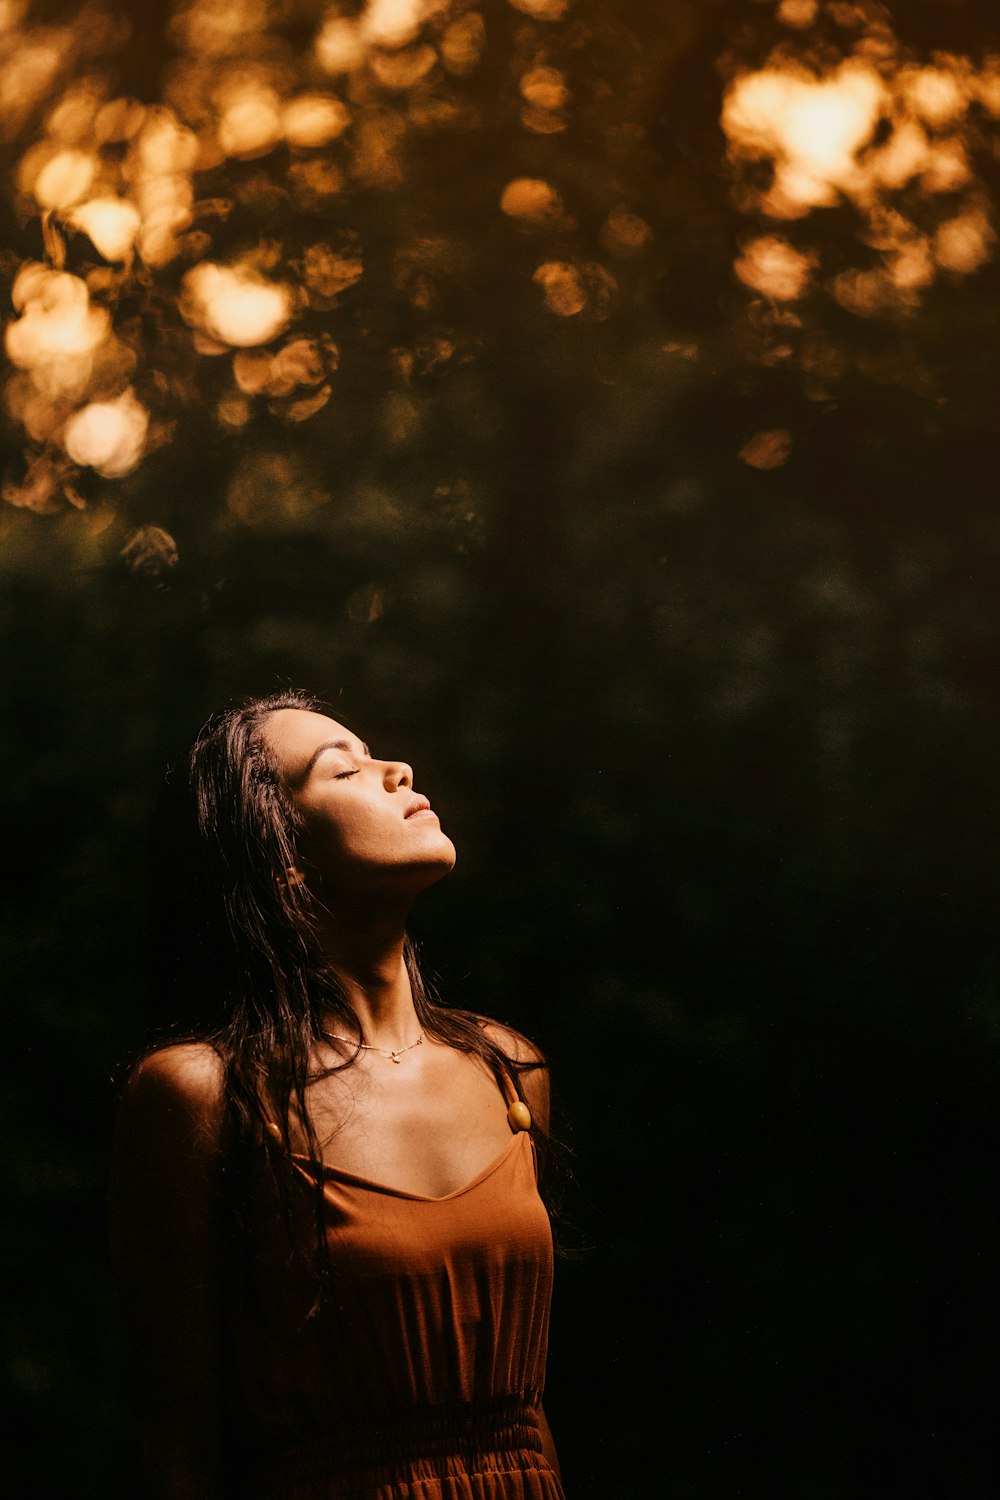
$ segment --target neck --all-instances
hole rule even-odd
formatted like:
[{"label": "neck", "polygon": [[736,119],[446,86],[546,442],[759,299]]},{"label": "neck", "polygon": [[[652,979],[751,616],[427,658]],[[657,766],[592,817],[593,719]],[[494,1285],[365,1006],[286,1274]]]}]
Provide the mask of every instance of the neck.
[{"label": "neck", "polygon": [[404,960],[404,913],[391,913],[381,910],[377,913],[352,912],[349,917],[324,913],[318,927],[318,936],[325,955],[359,1021],[365,1042],[388,1049],[405,1047],[414,1040],[419,1030],[409,977]]}]

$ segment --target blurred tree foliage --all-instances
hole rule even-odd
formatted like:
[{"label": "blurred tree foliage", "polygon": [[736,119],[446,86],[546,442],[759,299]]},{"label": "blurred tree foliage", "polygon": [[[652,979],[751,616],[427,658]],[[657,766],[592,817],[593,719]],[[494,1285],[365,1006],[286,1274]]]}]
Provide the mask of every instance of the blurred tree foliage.
[{"label": "blurred tree foliage", "polygon": [[657,1492],[812,1497],[991,1494],[987,1390],[972,1376],[991,1265],[985,1236],[996,1138],[998,629],[996,189],[1000,84],[990,3],[553,0],[67,4],[0,4],[4,279],[10,295],[3,419],[4,812],[11,892],[4,938],[9,1057],[5,1368],[25,1440],[22,1495],[127,1493],[132,1456],[122,1336],[106,1266],[102,1204],[117,1072],[143,1036],[142,829],[156,781],[207,712],[231,695],[290,681],[323,693],[373,742],[411,758],[460,842],[460,870],[415,916],[445,996],[508,1017],[550,1050],[580,1180],[573,1212],[591,1249],[561,1268],[549,1400],[576,1500]]}]

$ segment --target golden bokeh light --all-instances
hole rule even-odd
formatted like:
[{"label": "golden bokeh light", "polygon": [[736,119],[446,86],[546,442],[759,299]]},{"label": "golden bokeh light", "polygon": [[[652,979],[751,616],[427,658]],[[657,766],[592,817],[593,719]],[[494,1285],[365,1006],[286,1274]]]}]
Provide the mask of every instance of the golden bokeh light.
[{"label": "golden bokeh light", "polygon": [[118,479],[135,468],[143,454],[149,423],[148,413],[130,389],[115,400],[90,403],[74,415],[66,424],[63,441],[66,452],[75,463],[92,468],[105,477]]},{"label": "golden bokeh light", "polygon": [[620,204],[607,217],[600,233],[601,243],[614,255],[624,257],[636,254],[648,245],[652,237],[652,229],[646,221]]},{"label": "golden bokeh light", "polygon": [[791,433],[786,429],[769,429],[756,432],[741,449],[738,456],[745,465],[761,471],[769,471],[782,467],[788,460],[794,447]]},{"label": "golden bokeh light", "polygon": [[195,167],[198,157],[198,139],[194,132],[179,121],[173,110],[165,106],[160,106],[147,111],[137,141],[137,156],[139,167],[143,173],[156,176],[190,173]]},{"label": "golden bokeh light", "polygon": [[564,19],[570,8],[570,0],[510,0],[511,6],[536,20],[548,22],[555,22]]},{"label": "golden bokeh light", "polygon": [[124,262],[130,255],[140,228],[141,218],[134,204],[121,198],[101,197],[78,205],[72,212],[71,221],[87,234],[100,255],[110,262]]},{"label": "golden bokeh light", "polygon": [[520,82],[520,91],[526,101],[542,110],[554,112],[560,110],[567,102],[570,97],[564,74],[558,69],[548,66],[540,66],[530,70],[523,75]]},{"label": "golden bokeh light", "polygon": [[501,210],[508,216],[534,225],[549,224],[561,218],[563,211],[563,204],[559,193],[547,182],[541,179],[523,177],[512,180],[504,189],[500,201]]},{"label": "golden bokeh light", "polygon": [[781,0],[777,13],[777,19],[787,26],[798,29],[804,29],[812,25],[818,17],[820,8],[818,0]]},{"label": "golden bokeh light", "polygon": [[0,46],[0,140],[12,141],[41,102],[50,97],[60,72],[76,49],[77,43],[71,28],[40,28],[18,34],[16,11],[8,22],[10,30]]},{"label": "golden bokeh light", "polygon": [[265,154],[274,148],[283,137],[282,103],[276,90],[255,79],[232,85],[222,91],[219,100],[220,114],[217,127],[218,140],[223,151],[230,156],[249,158]]},{"label": "golden bokeh light", "polygon": [[110,330],[110,316],[106,309],[92,306],[85,282],[72,274],[53,271],[34,261],[21,268],[12,288],[12,302],[22,315],[8,323],[5,335],[5,347],[13,364],[28,369],[54,364],[65,358],[91,355]]},{"label": "golden bokeh light", "polygon": [[834,279],[832,286],[834,298],[843,308],[856,316],[868,318],[883,315],[899,310],[900,299],[891,276],[886,270],[850,270],[839,273]]},{"label": "golden bokeh light", "polygon": [[[857,218],[857,239],[877,252],[881,261],[832,266],[823,277],[825,252],[774,236],[759,236],[746,246],[734,269],[745,285],[779,301],[793,301],[813,284],[858,317],[909,317],[920,306],[942,271],[961,278],[978,272],[995,252],[996,238],[987,183],[980,177],[977,155],[983,148],[983,115],[969,114],[975,104],[987,115],[1000,115],[1000,64],[992,57],[978,68],[969,57],[938,52],[927,62],[914,63],[894,36],[883,14],[857,8],[836,22],[855,29],[854,53],[832,65],[817,45],[800,62],[791,56],[789,42],[774,50],[760,68],[737,75],[726,91],[721,118],[735,175],[734,200],[741,211],[756,218],[804,220],[817,210],[845,203]],[[778,19],[802,30],[816,18],[807,5],[784,0]]]},{"label": "golden bokeh light", "polygon": [[357,253],[336,251],[323,241],[306,248],[299,271],[309,293],[310,302],[317,307],[332,307],[341,293],[357,282],[364,273],[363,261]]},{"label": "golden bokeh light", "polygon": [[359,28],[362,39],[371,46],[390,49],[399,49],[414,41],[419,34],[424,21],[447,5],[448,0],[369,0],[360,18]]},{"label": "golden bokeh light", "polygon": [[392,52],[374,52],[370,59],[371,71],[383,88],[398,91],[404,91],[412,88],[429,74],[439,61],[434,48],[427,43]]},{"label": "golden bokeh light", "polygon": [[985,210],[980,206],[974,206],[942,224],[937,231],[934,244],[934,257],[940,267],[963,276],[979,270],[989,258],[996,240],[996,235]]},{"label": "golden bokeh light", "polygon": [[318,63],[325,72],[332,76],[349,73],[363,65],[367,57],[368,49],[356,23],[333,11],[318,32],[314,45]]},{"label": "golden bokeh light", "polygon": [[286,285],[264,281],[246,272],[210,262],[203,262],[186,273],[183,281],[185,313],[221,344],[233,347],[251,347],[269,343],[287,327],[293,312],[290,290]]},{"label": "golden bokeh light", "polygon": [[549,261],[538,266],[533,275],[534,282],[542,288],[546,309],[560,317],[569,318],[585,313],[591,318],[601,319],[607,316],[617,288],[615,278],[598,262],[584,262],[577,264],[559,261]]},{"label": "golden bokeh light", "polygon": [[561,317],[572,317],[582,312],[588,303],[582,279],[577,268],[569,263],[552,261],[539,265],[534,273],[533,280],[542,287],[546,308]]},{"label": "golden bokeh light", "polygon": [[745,285],[777,301],[797,300],[808,290],[815,264],[815,258],[798,250],[780,236],[762,236],[748,243],[735,264],[736,275]]},{"label": "golden bokeh light", "polygon": [[270,21],[272,8],[270,0],[227,0],[221,5],[218,0],[189,0],[189,3],[179,5],[174,16],[171,29],[176,39],[197,55],[222,56],[229,54],[237,43],[248,35],[262,31]]},{"label": "golden bokeh light", "polygon": [[484,19],[478,12],[470,12],[451,21],[442,34],[438,45],[442,60],[447,70],[460,76],[472,72],[478,65],[486,48],[486,31]]},{"label": "golden bokeh light", "polygon": [[41,169],[34,181],[33,192],[40,207],[44,209],[64,209],[79,202],[89,191],[93,183],[97,164],[94,157],[88,153],[68,148],[53,155]]},{"label": "golden bokeh light", "polygon": [[932,127],[939,128],[953,124],[964,115],[970,101],[969,79],[955,68],[951,70],[940,67],[929,66],[915,69],[904,69],[898,77],[897,86],[912,111]]},{"label": "golden bokeh light", "polygon": [[331,95],[319,93],[305,93],[290,101],[284,108],[282,118],[282,131],[289,145],[305,149],[322,147],[341,136],[350,122],[350,112],[342,102]]},{"label": "golden bokeh light", "polygon": [[69,463],[60,452],[46,451],[30,454],[26,463],[24,476],[20,481],[8,476],[3,479],[0,495],[6,503],[16,508],[29,510],[42,515],[51,515],[63,511],[67,502],[75,508],[79,507],[79,498],[68,482]]},{"label": "golden bokeh light", "polygon": [[741,76],[727,92],[721,118],[734,157],[770,158],[774,165],[774,180],[761,205],[775,217],[796,217],[836,201],[839,191],[850,190],[858,173],[858,152],[871,140],[886,100],[885,84],[874,68],[849,60],[825,78],[794,66],[774,67]]},{"label": "golden bokeh light", "polygon": [[146,108],[137,101],[125,98],[118,98],[105,103],[96,115],[93,130],[94,143],[99,146],[119,143],[131,140],[141,128],[146,117]]},{"label": "golden bokeh light", "polygon": [[82,145],[92,138],[97,114],[105,102],[104,88],[92,79],[84,79],[77,86],[72,86],[65,92],[46,116],[45,127],[49,138],[66,146]]}]

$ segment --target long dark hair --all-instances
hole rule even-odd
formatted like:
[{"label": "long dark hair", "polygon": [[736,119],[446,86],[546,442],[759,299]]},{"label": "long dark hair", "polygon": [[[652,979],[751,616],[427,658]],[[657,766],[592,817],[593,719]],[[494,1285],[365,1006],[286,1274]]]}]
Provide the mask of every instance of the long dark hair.
[{"label": "long dark hair", "polygon": [[[169,772],[153,821],[149,868],[151,984],[158,1042],[195,1039],[211,1043],[222,1061],[228,1125],[237,1155],[265,1147],[279,1187],[291,1148],[293,1116],[304,1132],[312,1177],[322,1182],[322,1157],[305,1098],[309,1084],[350,1066],[360,1052],[318,1071],[314,1055],[323,1029],[361,1040],[359,1021],[323,955],[316,937],[316,908],[308,887],[281,878],[298,863],[296,817],[262,733],[267,717],[282,708],[328,713],[325,705],[301,691],[243,700],[211,718],[199,733],[185,763]],[[441,1006],[424,979],[408,936],[403,951],[419,1022],[426,1035],[486,1061],[503,1091],[523,1097],[522,1074],[545,1064],[519,1045],[516,1059],[475,1012]],[[548,1134],[539,1124],[534,1131],[541,1158],[546,1156]]]}]

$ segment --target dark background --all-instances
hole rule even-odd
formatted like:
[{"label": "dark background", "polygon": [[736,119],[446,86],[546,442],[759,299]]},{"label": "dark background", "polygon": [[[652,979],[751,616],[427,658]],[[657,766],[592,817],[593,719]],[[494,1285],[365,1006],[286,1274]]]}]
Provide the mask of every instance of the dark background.
[{"label": "dark background", "polygon": [[[980,66],[996,30],[989,3],[827,7],[812,28],[783,27],[770,4],[578,2],[561,22],[490,3],[481,68],[439,85],[458,117],[403,132],[396,181],[367,178],[350,154],[333,221],[365,259],[362,279],[301,322],[340,345],[331,402],[306,422],[262,401],[236,432],[215,419],[230,363],[192,354],[172,267],[125,285],[139,391],[174,434],[123,479],[74,474],[80,507],[52,494],[24,505],[25,437],[6,416],[8,505],[2,507],[3,835],[10,894],[4,936],[4,1356],[23,1497],[124,1495],[133,1458],[124,1340],[107,1262],[103,1207],[117,1078],[143,1034],[143,828],[157,781],[208,712],[236,694],[303,685],[382,753],[406,756],[460,848],[456,873],[416,908],[412,927],[445,999],[503,1017],[540,1041],[554,1067],[558,1128],[575,1155],[568,1257],[558,1266],[548,1402],[571,1500],[980,1496],[995,1493],[994,1205],[998,1084],[997,763],[1000,752],[1000,528],[996,474],[998,275],[994,257],[972,275],[940,274],[911,305],[868,318],[845,311],[817,280],[790,333],[732,270],[751,233],[777,233],[816,249],[827,268],[878,263],[849,204],[778,225],[739,207],[733,185],[764,169],[728,161],[719,118],[725,80],[782,44],[829,68],[872,28],[892,24],[901,58],[960,52]],[[210,250],[221,260],[260,238],[281,239],[287,262],[331,227],[290,193],[287,151],[218,165],[199,191],[233,196]],[[113,91],[161,99],[178,43],[163,6],[70,59],[51,91],[96,68]],[[555,183],[573,223],[527,230],[497,210],[504,184],[521,175]],[[517,79],[540,59],[570,81],[564,130],[525,127]],[[607,268],[614,291],[585,270],[586,305],[569,317],[548,309],[532,273],[542,260]],[[3,206],[8,271],[42,252],[38,214],[12,189]],[[974,110],[965,123],[980,201],[995,204],[998,130]],[[622,203],[652,230],[635,254],[607,250],[600,226]],[[292,71],[318,7],[286,4],[273,25]],[[740,458],[754,433],[788,432],[788,461],[763,470]],[[38,100],[3,147],[11,173],[46,117]],[[905,209],[917,225],[954,210],[911,186]],[[68,7],[35,5],[24,25],[80,24]],[[817,347],[837,354],[821,384],[810,373]],[[68,265],[93,265],[96,253],[69,238]],[[358,86],[358,120],[388,106]]]}]

